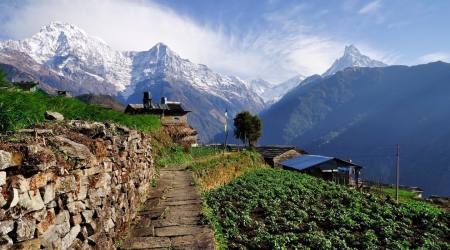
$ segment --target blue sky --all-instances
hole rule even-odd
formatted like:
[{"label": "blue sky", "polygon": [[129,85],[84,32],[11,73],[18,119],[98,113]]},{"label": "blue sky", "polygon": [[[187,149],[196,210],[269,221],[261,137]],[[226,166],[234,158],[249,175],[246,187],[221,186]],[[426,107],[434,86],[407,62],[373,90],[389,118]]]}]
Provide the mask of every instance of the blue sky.
[{"label": "blue sky", "polygon": [[324,72],[337,57],[341,55],[346,44],[354,44],[365,54],[389,64],[402,64],[411,65],[438,60],[450,61],[450,1],[384,0],[362,1],[364,0],[320,1],[269,0],[166,0],[144,1],[100,0],[96,1],[78,0],[42,0],[38,1],[24,0],[18,1],[0,0],[0,39],[21,39],[29,37],[38,32],[40,27],[54,20],[70,22],[85,30],[90,34],[101,38],[117,50],[146,50],[158,42],[164,42],[180,55],[197,63],[203,63],[220,72],[237,75],[246,79],[261,77],[276,83],[300,73],[306,75]]}]

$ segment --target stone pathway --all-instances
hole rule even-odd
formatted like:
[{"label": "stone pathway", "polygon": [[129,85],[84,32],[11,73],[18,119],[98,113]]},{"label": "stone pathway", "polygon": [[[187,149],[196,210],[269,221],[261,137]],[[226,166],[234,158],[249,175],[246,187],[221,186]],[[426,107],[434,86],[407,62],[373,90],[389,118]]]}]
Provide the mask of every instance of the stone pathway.
[{"label": "stone pathway", "polygon": [[176,168],[161,169],[160,176],[156,188],[153,188],[149,196],[150,198],[145,202],[144,207],[139,213],[133,225],[128,239],[121,245],[121,249],[214,249],[214,239],[213,232],[209,225],[202,225],[200,221],[201,219],[202,201],[198,194],[190,171],[180,167]]}]

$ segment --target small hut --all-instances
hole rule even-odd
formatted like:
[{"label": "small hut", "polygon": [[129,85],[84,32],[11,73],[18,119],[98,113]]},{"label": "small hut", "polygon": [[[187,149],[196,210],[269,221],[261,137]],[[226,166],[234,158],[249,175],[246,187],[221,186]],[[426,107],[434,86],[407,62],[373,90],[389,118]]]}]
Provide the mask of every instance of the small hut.
[{"label": "small hut", "polygon": [[187,114],[192,111],[185,110],[181,103],[179,102],[168,101],[167,97],[162,97],[159,103],[153,103],[151,98],[149,92],[144,92],[143,104],[128,104],[125,110],[125,113],[132,114],[152,114],[157,115],[161,117],[161,123],[164,125],[174,125],[181,124],[188,125]]}]

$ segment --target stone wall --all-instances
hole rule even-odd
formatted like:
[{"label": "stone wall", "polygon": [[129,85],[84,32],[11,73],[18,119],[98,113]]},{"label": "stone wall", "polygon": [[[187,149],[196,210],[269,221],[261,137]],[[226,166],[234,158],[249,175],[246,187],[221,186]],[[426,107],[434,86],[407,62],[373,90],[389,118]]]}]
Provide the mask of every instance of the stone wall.
[{"label": "stone wall", "polygon": [[2,193],[0,197],[0,249],[37,249],[41,248],[58,249],[91,249],[113,249],[115,241],[134,217],[139,205],[143,202],[150,187],[149,183],[155,173],[151,152],[150,138],[142,133],[112,124],[92,123],[81,121],[49,123],[38,128],[22,130],[13,134],[0,135],[0,186]]}]

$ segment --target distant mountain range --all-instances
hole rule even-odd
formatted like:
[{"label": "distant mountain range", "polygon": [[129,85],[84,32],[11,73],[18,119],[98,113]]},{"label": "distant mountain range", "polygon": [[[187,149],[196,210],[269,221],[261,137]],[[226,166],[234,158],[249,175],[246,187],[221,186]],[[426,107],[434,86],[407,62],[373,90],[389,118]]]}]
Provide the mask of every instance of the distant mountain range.
[{"label": "distant mountain range", "polygon": [[154,101],[159,101],[161,96],[166,96],[170,99],[183,102],[187,109],[194,111],[190,116],[193,126],[199,130],[201,139],[206,142],[223,129],[224,112],[227,108],[231,118],[242,109],[257,113],[265,107],[263,99],[251,89],[248,83],[234,76],[227,76],[216,73],[204,65],[194,63],[182,58],[161,42],[147,51],[137,52],[121,52],[113,49],[100,39],[90,36],[78,27],[67,23],[57,22],[52,22],[30,38],[18,41],[9,40],[0,42],[0,66],[9,73],[9,78],[14,81],[32,79],[41,81],[41,88],[51,92],[57,89],[70,91],[72,95],[92,94],[113,96],[124,103],[142,103],[142,91],[152,91]]},{"label": "distant mountain range", "polygon": [[281,83],[275,85],[266,81],[262,79],[258,79],[250,81],[250,86],[257,94],[261,96],[267,105],[271,105],[277,101],[292,89],[300,84],[306,77],[300,74],[293,77]]},{"label": "distant mountain range", "polygon": [[438,62],[428,64],[409,67],[405,66],[393,66],[374,68],[358,67],[345,69],[330,76],[316,76],[308,78],[300,85],[291,91],[262,114],[264,129],[262,143],[278,144],[282,143],[296,144],[313,153],[337,156],[365,165],[363,172],[365,178],[393,183],[395,174],[393,165],[395,144],[399,144],[401,149],[401,184],[421,186],[429,194],[450,195],[450,129],[450,64]]}]

